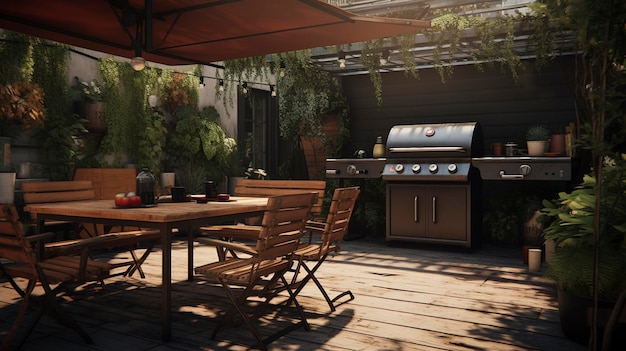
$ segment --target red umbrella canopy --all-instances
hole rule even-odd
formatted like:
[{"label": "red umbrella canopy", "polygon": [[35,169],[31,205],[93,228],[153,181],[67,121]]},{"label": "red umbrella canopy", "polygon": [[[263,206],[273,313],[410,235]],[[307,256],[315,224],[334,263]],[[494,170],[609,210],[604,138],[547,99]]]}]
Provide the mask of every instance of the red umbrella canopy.
[{"label": "red umbrella canopy", "polygon": [[149,61],[170,65],[197,63],[207,64],[211,62],[326,46],[358,42],[414,32],[430,27],[429,21],[384,18],[355,15],[318,0],[113,0],[21,0],[17,1],[3,1],[0,5],[0,28],[123,57],[141,56]]}]

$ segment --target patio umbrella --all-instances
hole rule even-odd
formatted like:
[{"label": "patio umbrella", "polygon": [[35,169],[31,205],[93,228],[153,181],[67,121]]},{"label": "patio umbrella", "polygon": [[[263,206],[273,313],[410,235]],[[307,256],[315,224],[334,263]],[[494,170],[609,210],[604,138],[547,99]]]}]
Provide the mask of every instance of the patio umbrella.
[{"label": "patio umbrella", "polygon": [[127,58],[140,56],[149,61],[168,65],[191,64],[197,63],[206,64],[223,60],[241,58],[317,47],[352,43],[414,32],[430,27],[430,21],[385,18],[355,15],[318,0],[157,0],[56,0],[52,1],[34,0],[4,1],[0,4],[0,28]]}]

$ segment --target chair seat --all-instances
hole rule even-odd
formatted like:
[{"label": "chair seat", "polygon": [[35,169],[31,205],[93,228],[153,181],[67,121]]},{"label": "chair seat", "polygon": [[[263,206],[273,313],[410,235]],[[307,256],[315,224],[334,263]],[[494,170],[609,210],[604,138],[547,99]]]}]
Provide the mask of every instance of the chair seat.
[{"label": "chair seat", "polygon": [[208,235],[218,237],[225,237],[234,239],[245,240],[256,240],[258,236],[261,226],[253,225],[233,224],[235,225],[219,225],[213,226],[201,227],[200,230],[204,235]]},{"label": "chair seat", "polygon": [[[59,256],[38,263],[42,268],[46,276],[51,284],[66,283],[71,283],[76,281],[80,274],[80,270],[81,266],[80,257],[66,256]],[[113,268],[113,265],[88,259],[86,266],[86,279],[98,279],[107,276],[109,271]],[[33,272],[32,268],[24,264],[3,265],[4,272],[10,276],[19,277],[31,280],[37,280],[36,272]]]},{"label": "chair seat", "polygon": [[[317,261],[322,258],[322,243],[308,243],[299,245],[297,250],[293,253],[295,261],[302,260],[313,261]],[[339,247],[335,245],[331,245],[326,252],[335,252],[339,251]]]},{"label": "chair seat", "polygon": [[222,261],[218,261],[194,268],[195,273],[222,280],[226,280],[231,284],[239,283],[246,284],[257,278],[271,273],[289,268],[290,264],[288,261],[280,259],[270,260],[264,260],[257,263],[257,269],[252,276],[251,265],[254,259],[243,259],[233,258]]}]

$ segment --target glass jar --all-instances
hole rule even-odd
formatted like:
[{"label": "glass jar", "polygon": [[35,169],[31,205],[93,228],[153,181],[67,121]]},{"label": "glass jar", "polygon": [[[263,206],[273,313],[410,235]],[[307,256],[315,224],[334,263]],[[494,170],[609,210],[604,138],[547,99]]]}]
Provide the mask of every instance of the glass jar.
[{"label": "glass jar", "polygon": [[382,140],[382,136],[378,136],[376,139],[376,143],[374,144],[372,156],[375,158],[381,158],[385,157],[385,145],[384,145]]},{"label": "glass jar", "polygon": [[142,205],[151,205],[156,204],[156,199],[155,195],[156,183],[154,175],[150,171],[148,167],[143,167],[136,178],[136,194],[141,197]]}]

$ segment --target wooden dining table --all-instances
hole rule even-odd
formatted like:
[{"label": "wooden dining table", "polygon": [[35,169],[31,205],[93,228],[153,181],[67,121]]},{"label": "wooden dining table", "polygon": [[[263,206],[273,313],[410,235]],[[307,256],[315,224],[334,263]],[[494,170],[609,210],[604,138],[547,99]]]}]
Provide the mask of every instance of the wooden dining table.
[{"label": "wooden dining table", "polygon": [[84,222],[118,226],[130,226],[144,228],[157,228],[161,234],[162,256],[162,341],[171,341],[171,315],[172,303],[171,294],[172,290],[171,279],[172,258],[171,247],[172,230],[176,228],[185,229],[187,233],[188,247],[188,279],[193,281],[193,250],[194,240],[193,229],[199,226],[220,223],[247,217],[261,215],[267,206],[267,197],[232,197],[227,201],[210,201],[206,203],[197,203],[197,201],[160,203],[151,207],[121,208],[115,206],[113,200],[95,200],[32,204],[26,205],[24,209],[37,219],[37,227],[40,232],[46,220],[59,220],[77,222]]}]

